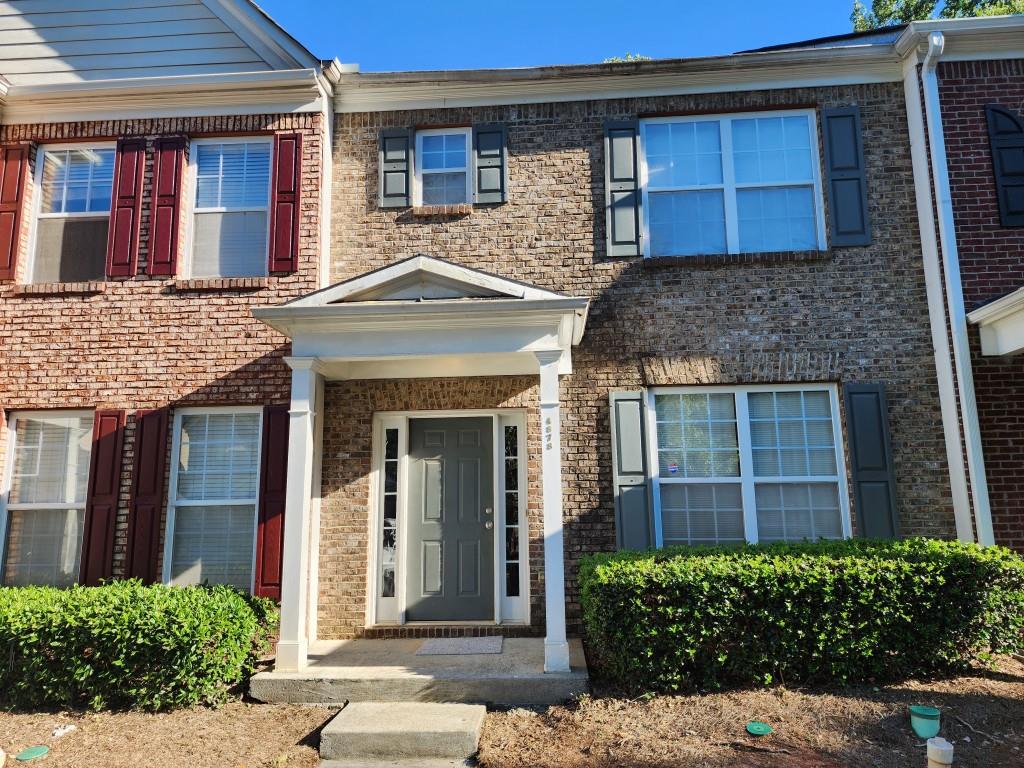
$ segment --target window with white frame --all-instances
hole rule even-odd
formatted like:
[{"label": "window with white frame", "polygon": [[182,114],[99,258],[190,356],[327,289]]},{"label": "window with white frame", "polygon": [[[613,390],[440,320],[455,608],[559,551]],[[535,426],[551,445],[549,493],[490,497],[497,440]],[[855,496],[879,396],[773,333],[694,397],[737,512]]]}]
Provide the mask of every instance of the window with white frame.
[{"label": "window with white frame", "polygon": [[471,128],[466,128],[424,130],[416,132],[414,204],[423,206],[465,204],[470,202],[472,193],[469,166],[469,155],[471,143]]},{"label": "window with white frame", "polygon": [[234,408],[191,410],[176,414],[174,425],[173,462],[169,500],[168,542],[166,580],[174,584],[224,583],[246,590],[252,589],[260,457],[261,413],[259,409]]},{"label": "window with white frame", "polygon": [[3,584],[7,586],[40,585],[69,586],[78,582],[92,438],[93,415],[86,412],[52,412],[48,413],[15,413],[11,420],[10,434],[12,439],[8,491],[0,521],[5,519],[4,534]]},{"label": "window with white frame", "polygon": [[792,541],[840,538],[851,535],[839,428],[837,395],[833,387],[769,387],[656,389],[649,394],[654,423],[655,489],[662,544],[724,544],[748,541]]},{"label": "window with white frame", "polygon": [[104,279],[116,149],[112,146],[79,146],[68,148],[54,146],[41,148],[37,160],[36,178],[38,191],[30,282],[36,283],[99,280]]},{"label": "window with white frame", "polygon": [[653,118],[641,122],[641,176],[645,234],[645,256],[679,256],[711,254],[816,250],[824,248],[824,224],[815,120],[812,110],[706,117]]},{"label": "window with white frame", "polygon": [[196,140],[191,148],[191,161],[195,182],[194,208],[192,217],[191,276],[197,278],[263,276],[267,271],[272,144],[271,139],[259,138],[243,140]]}]

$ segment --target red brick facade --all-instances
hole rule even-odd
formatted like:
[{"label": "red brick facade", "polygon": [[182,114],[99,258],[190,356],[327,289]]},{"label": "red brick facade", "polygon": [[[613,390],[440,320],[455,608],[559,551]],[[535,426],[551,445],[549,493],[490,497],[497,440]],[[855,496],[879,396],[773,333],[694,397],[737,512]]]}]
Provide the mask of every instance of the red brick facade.
[{"label": "red brick facade", "polygon": [[[0,129],[0,142],[54,143],[133,136],[147,137],[147,160],[142,209],[139,268],[135,277],[90,283],[29,286],[0,281],[0,402],[4,419],[12,410],[61,408],[134,410],[167,406],[262,405],[289,402],[290,372],[280,358],[289,350],[287,340],[250,316],[251,307],[277,303],[315,290],[319,285],[321,164],[323,148],[323,119],[317,114],[187,118],[6,126]],[[233,280],[186,280],[148,277],[145,273],[149,235],[153,142],[162,135],[224,136],[301,132],[303,141],[299,266],[293,274]],[[128,497],[134,448],[134,420],[130,417],[126,431],[114,564],[114,575],[123,574],[126,543]],[[27,260],[29,215],[23,219],[19,265],[23,277]],[[30,179],[25,211],[30,211],[32,184]],[[3,458],[4,433],[0,438],[0,462]]]},{"label": "red brick facade", "polygon": [[[1000,224],[985,112],[986,105],[998,104],[1024,114],[1024,60],[1014,60],[941,63],[939,68],[940,96],[964,296],[967,311],[1024,286],[1024,228],[1004,228]],[[981,356],[977,328],[969,329],[975,386],[996,542],[1024,551],[1024,355],[1005,359]]]}]

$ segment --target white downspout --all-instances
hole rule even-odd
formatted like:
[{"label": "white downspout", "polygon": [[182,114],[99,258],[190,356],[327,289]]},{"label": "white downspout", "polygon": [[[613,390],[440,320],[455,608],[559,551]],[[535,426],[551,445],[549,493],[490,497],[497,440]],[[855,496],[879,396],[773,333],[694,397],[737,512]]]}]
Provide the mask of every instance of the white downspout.
[{"label": "white downspout", "polygon": [[915,54],[904,63],[904,85],[914,182],[930,323],[951,492],[958,540],[969,542],[974,541],[970,502],[960,435],[959,420],[954,383],[954,373],[948,338],[939,251],[936,239],[924,120],[921,105],[921,93],[917,72],[917,58]]},{"label": "white downspout", "polygon": [[928,51],[923,63],[921,77],[924,90],[924,100],[941,249],[960,403],[978,542],[983,545],[995,544],[975,395],[956,237],[945,144],[941,119],[939,90],[936,69],[944,47],[944,34],[937,31],[929,34]]}]

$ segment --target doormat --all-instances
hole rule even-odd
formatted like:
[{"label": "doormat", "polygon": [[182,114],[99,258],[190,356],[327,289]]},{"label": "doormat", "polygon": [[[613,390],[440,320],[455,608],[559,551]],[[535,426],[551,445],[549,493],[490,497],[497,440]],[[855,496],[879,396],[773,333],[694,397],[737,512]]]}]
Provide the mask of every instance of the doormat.
[{"label": "doormat", "polygon": [[502,653],[503,636],[488,636],[486,637],[445,638],[432,639],[424,641],[416,652],[416,655],[459,655],[498,654]]}]

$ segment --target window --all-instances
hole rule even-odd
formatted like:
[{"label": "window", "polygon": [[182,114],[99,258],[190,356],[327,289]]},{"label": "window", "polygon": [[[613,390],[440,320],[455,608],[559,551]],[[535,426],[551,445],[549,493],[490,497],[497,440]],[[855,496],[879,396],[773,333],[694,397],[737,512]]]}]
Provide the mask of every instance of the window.
[{"label": "window", "polygon": [[173,584],[224,583],[246,590],[252,589],[255,549],[256,511],[259,477],[261,414],[259,409],[236,408],[187,411],[177,414],[175,420],[171,485],[170,489],[166,580]]},{"label": "window", "polygon": [[92,438],[93,418],[91,413],[16,413],[11,421],[12,447],[9,490],[7,496],[3,575],[2,584],[10,586],[35,584],[59,586],[69,586],[78,582]]},{"label": "window", "polygon": [[824,247],[824,225],[815,122],[811,111],[706,118],[658,118],[641,122],[642,183],[646,252],[647,256],[680,256],[704,254],[814,250]]},{"label": "window", "polygon": [[464,204],[471,202],[470,176],[469,169],[470,128],[428,130],[417,132],[415,157],[416,175],[414,204],[422,206]]},{"label": "window", "polygon": [[750,541],[797,541],[850,536],[849,516],[842,451],[838,441],[838,400],[832,387],[775,387],[744,387],[733,391],[714,388],[658,389],[650,393],[655,435],[656,503],[660,525],[659,544],[723,544]]},{"label": "window", "polygon": [[194,142],[191,159],[195,180],[195,196],[192,230],[192,247],[191,276],[197,278],[263,276],[267,271],[272,141],[263,138],[254,140],[234,140],[230,142],[206,140]]},{"label": "window", "polygon": [[36,185],[39,192],[34,233],[34,255],[30,279],[34,283],[100,280],[104,279],[115,159],[115,147],[78,147],[73,148],[43,147],[37,159]]},{"label": "window", "polygon": [[395,579],[398,524],[397,510],[398,508],[399,444],[399,430],[395,428],[385,429],[385,443],[383,485],[382,493],[383,499],[383,520],[380,558],[381,568],[381,597],[392,598],[396,595]]},{"label": "window", "polygon": [[503,473],[505,501],[504,509],[505,595],[509,597],[518,597],[520,593],[521,570],[520,541],[520,505],[519,438],[517,425],[506,425],[503,429],[504,462]]}]

